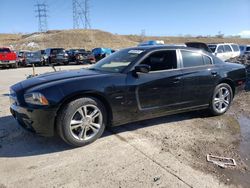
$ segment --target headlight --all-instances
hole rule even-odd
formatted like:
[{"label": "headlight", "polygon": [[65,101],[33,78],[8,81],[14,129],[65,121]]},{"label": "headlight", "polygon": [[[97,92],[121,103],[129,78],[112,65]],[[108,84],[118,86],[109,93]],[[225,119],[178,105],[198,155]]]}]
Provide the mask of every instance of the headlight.
[{"label": "headlight", "polygon": [[45,96],[40,93],[36,92],[32,93],[29,93],[24,95],[25,102],[29,104],[38,105],[42,105],[44,106],[49,104],[49,103]]}]

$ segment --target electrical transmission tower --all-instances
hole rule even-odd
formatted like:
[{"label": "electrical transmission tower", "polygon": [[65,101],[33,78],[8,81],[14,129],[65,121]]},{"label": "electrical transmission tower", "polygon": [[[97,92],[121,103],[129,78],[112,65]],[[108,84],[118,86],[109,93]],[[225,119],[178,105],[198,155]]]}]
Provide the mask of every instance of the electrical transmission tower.
[{"label": "electrical transmission tower", "polygon": [[37,13],[36,16],[38,19],[38,26],[39,32],[46,32],[48,28],[47,21],[47,16],[48,18],[47,11],[47,5],[44,1],[44,3],[38,3],[38,1],[36,5],[35,3],[36,10],[34,11]]},{"label": "electrical transmission tower", "polygon": [[84,27],[85,29],[89,29],[91,28],[90,24],[89,13],[90,13],[89,6],[89,0],[72,0],[73,10],[73,27],[74,29],[78,29]]}]

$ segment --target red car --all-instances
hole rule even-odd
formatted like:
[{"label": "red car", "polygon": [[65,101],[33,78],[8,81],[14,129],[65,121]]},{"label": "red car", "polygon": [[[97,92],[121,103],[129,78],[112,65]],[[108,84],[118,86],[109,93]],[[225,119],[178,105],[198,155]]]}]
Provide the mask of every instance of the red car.
[{"label": "red car", "polygon": [[6,47],[0,47],[0,67],[11,67],[16,68],[17,66],[17,60],[16,62],[17,58],[16,53],[11,51],[10,48]]}]

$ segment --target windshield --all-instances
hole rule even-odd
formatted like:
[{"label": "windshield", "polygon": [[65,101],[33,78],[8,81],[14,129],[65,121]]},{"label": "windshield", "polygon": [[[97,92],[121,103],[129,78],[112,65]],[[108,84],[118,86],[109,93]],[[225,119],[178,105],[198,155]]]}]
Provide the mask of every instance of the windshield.
[{"label": "windshield", "polygon": [[24,54],[24,52],[19,52],[18,55],[18,57],[22,57]]},{"label": "windshield", "polygon": [[93,66],[89,68],[91,69],[103,71],[116,73],[121,72],[129,65],[133,62],[139,58],[144,51],[143,50],[139,50],[123,49],[125,50],[121,50],[103,59]]},{"label": "windshield", "polygon": [[33,55],[33,53],[29,52],[27,52],[26,55],[26,57],[32,57]]},{"label": "windshield", "polygon": [[0,48],[0,53],[9,53],[11,51],[7,48]]},{"label": "windshield", "polygon": [[217,46],[215,45],[208,45],[208,46],[213,53],[215,52]]}]

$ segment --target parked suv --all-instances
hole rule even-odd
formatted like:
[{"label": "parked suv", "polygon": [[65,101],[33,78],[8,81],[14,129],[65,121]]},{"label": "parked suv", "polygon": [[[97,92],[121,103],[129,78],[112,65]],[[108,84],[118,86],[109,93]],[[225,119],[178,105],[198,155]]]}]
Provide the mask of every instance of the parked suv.
[{"label": "parked suv", "polygon": [[69,60],[68,62],[68,55],[65,50],[66,49],[60,48],[47,48],[45,51],[45,56],[44,56],[46,64],[66,64],[64,65],[68,64]]},{"label": "parked suv", "polygon": [[208,44],[208,46],[211,50],[213,54],[222,60],[225,61],[230,59],[233,58],[240,56],[240,50],[238,45],[237,44],[229,43],[223,43],[219,44]]},{"label": "parked suv", "polygon": [[241,45],[240,47],[241,55],[250,55],[250,45]]}]

